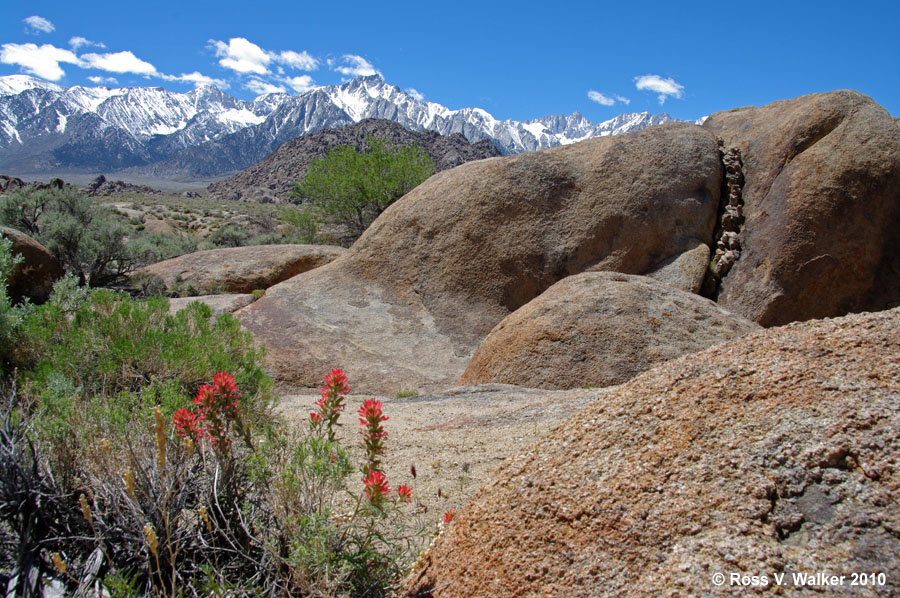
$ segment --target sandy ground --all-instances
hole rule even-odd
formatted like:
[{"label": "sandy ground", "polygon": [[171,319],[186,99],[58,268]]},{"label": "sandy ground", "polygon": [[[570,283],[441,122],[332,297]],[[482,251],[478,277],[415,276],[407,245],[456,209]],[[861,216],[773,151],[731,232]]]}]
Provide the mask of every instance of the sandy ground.
[{"label": "sandy ground", "polygon": [[[392,489],[402,483],[413,489],[417,508],[426,524],[434,526],[447,510],[460,508],[489,478],[491,474],[504,459],[538,441],[547,433],[608,389],[548,391],[499,384],[455,388],[438,393],[405,398],[374,397],[383,402],[383,412],[389,419],[383,425],[388,434],[384,460],[385,472]],[[349,395],[338,436],[358,460],[362,459],[357,410],[370,395]],[[306,425],[308,415],[319,395],[307,390],[300,394],[281,393],[279,409],[291,423]]]}]

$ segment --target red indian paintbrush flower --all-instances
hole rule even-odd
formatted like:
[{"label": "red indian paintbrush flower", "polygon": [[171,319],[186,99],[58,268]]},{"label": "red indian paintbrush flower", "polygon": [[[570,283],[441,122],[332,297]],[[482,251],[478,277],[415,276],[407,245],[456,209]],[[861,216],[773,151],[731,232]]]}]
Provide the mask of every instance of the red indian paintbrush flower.
[{"label": "red indian paintbrush flower", "polygon": [[381,471],[381,457],[384,453],[384,441],[388,435],[381,424],[389,418],[382,414],[382,403],[371,398],[364,402],[358,411],[359,418],[363,436],[363,444],[366,454],[366,463],[363,467],[363,472],[365,476],[374,471]]},{"label": "red indian paintbrush flower", "polygon": [[200,442],[198,441],[206,435],[203,426],[204,417],[202,413],[191,411],[185,408],[179,408],[173,415],[173,421],[176,431],[177,436],[190,438],[196,444]]},{"label": "red indian paintbrush flower", "polygon": [[397,494],[400,499],[407,503],[412,501],[412,490],[408,487],[404,485],[399,485],[397,488]]},{"label": "red indian paintbrush flower", "polygon": [[233,429],[242,436],[246,443],[251,447],[251,442],[248,430],[244,427],[241,417],[239,402],[241,396],[238,392],[234,376],[223,371],[214,376],[212,384],[202,384],[192,402],[198,407],[193,411],[181,408],[172,417],[178,436],[187,436],[196,442],[203,438],[208,438],[214,447],[221,450],[230,445],[229,430]]},{"label": "red indian paintbrush flower", "polygon": [[361,426],[372,428],[379,428],[380,434],[379,438],[385,438],[387,434],[384,430],[380,429],[380,423],[389,419],[387,416],[384,416],[382,410],[383,404],[372,397],[364,402],[358,411]]},{"label": "red indian paintbrush flower", "polygon": [[348,379],[341,369],[336,368],[324,377],[325,386],[321,388],[323,395],[328,391],[338,394],[346,394],[349,392]]},{"label": "red indian paintbrush flower", "polygon": [[363,480],[365,487],[365,494],[370,503],[376,506],[380,505],[381,502],[390,492],[386,477],[381,471],[374,470],[369,472]]},{"label": "red indian paintbrush flower", "polygon": [[334,427],[338,425],[337,420],[344,407],[343,401],[349,389],[346,376],[341,369],[333,369],[324,378],[325,386],[321,387],[321,398],[314,403],[318,410],[319,420],[312,418],[313,425],[324,423],[327,436],[329,440],[334,441]]}]

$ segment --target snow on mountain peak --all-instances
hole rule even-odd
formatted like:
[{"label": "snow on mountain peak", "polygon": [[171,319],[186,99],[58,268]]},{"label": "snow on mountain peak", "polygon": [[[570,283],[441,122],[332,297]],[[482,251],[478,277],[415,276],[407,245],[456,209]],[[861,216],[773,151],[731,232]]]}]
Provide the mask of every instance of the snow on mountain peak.
[{"label": "snow on mountain peak", "polygon": [[[596,125],[576,111],[569,115],[551,115],[526,121],[500,120],[479,107],[453,109],[425,100],[386,82],[379,74],[352,79],[341,85],[318,87],[297,95],[282,93],[264,94],[250,101],[237,99],[213,86],[201,86],[182,94],[155,87],[108,88],[76,86],[67,89],[27,75],[0,76],[0,172],[5,164],[21,164],[22,147],[32,142],[49,152],[64,145],[79,167],[109,170],[117,164],[124,166],[159,164],[160,174],[173,159],[179,168],[191,171],[190,161],[203,162],[203,176],[213,176],[252,165],[285,141],[326,128],[342,127],[369,118],[390,119],[413,131],[434,131],[443,135],[462,134],[474,143],[487,138],[505,155],[572,143],[597,136],[618,134],[674,120],[667,115],[630,112]],[[99,134],[103,141],[102,151],[95,150]],[[201,145],[216,140],[216,148]]]},{"label": "snow on mountain peak", "polygon": [[10,75],[0,77],[0,96],[15,95],[30,89],[44,89],[58,92],[62,92],[65,88],[50,82],[37,78],[26,75]]}]

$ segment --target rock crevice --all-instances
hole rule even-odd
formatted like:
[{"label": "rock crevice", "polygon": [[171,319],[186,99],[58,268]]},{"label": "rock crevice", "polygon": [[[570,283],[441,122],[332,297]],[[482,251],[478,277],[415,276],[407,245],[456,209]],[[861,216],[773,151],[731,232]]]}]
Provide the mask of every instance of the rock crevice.
[{"label": "rock crevice", "polygon": [[742,248],[740,236],[744,222],[743,206],[744,208],[743,189],[745,180],[741,150],[736,147],[725,147],[724,142],[718,138],[720,156],[723,166],[723,174],[722,191],[716,227],[714,234],[715,252],[712,258],[703,284],[702,293],[705,297],[715,300],[719,293],[721,282],[740,257]]}]

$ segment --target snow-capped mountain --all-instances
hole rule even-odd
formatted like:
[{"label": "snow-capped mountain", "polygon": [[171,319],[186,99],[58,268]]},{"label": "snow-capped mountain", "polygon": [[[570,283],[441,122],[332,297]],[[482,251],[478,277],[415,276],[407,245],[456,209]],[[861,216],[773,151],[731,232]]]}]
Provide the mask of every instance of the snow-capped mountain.
[{"label": "snow-capped mountain", "polygon": [[580,114],[548,116],[528,121],[498,120],[480,108],[452,110],[433,102],[421,101],[376,76],[356,78],[342,85],[320,87],[298,95],[268,94],[251,101],[239,100],[209,85],[182,94],[156,87],[108,88],[79,86],[66,88],[25,75],[0,77],[0,172],[91,171],[113,171],[127,168],[138,174],[161,177],[210,177],[240,170],[261,160],[286,141],[326,128],[340,128],[368,118],[389,119],[413,131],[435,131],[445,135],[460,133],[473,142],[488,138],[505,154],[535,150],[603,135],[618,134],[674,120],[665,114],[631,113],[596,125]]}]

